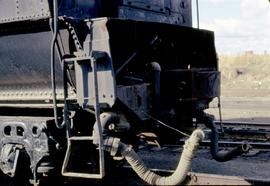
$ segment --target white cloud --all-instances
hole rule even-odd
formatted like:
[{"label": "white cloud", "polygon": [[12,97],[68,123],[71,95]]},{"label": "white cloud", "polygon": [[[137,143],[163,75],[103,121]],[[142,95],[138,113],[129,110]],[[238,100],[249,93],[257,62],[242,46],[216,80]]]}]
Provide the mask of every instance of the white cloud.
[{"label": "white cloud", "polygon": [[[233,53],[238,53],[247,50],[253,50],[261,53],[266,50],[270,51],[270,3],[266,0],[238,0],[240,4],[240,8],[238,13],[236,17],[229,16],[227,17],[223,15],[221,16],[218,15],[212,16],[216,18],[210,18],[207,20],[201,20],[201,27],[206,29],[213,30],[216,36],[216,44],[218,52]],[[223,1],[213,0],[208,0],[213,3]],[[229,10],[227,14],[230,14]]]},{"label": "white cloud", "polygon": [[241,13],[244,18],[259,19],[259,18],[264,16],[267,11],[268,13],[270,9],[269,5],[269,1],[267,0],[240,0]]},{"label": "white cloud", "polygon": [[209,0],[210,3],[219,4],[225,2],[225,0]]}]

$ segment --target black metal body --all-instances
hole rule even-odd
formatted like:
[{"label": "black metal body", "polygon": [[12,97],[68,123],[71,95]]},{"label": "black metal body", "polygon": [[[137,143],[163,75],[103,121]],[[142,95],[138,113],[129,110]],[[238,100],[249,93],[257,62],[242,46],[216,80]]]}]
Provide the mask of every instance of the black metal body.
[{"label": "black metal body", "polygon": [[[33,174],[33,183],[37,184],[41,174],[47,174],[56,157],[60,157],[64,160],[62,170],[64,176],[91,178],[102,178],[104,174],[104,164],[103,143],[97,149],[91,140],[95,137],[91,132],[96,125],[103,127],[104,134],[99,133],[100,144],[104,136],[111,136],[120,138],[124,142],[135,145],[138,143],[137,134],[149,130],[159,134],[166,139],[171,135],[158,126],[153,120],[153,116],[160,120],[175,124],[174,127],[189,130],[197,112],[207,108],[209,102],[220,94],[220,77],[214,43],[214,36],[213,32],[191,28],[192,24],[191,15],[191,0],[119,0],[115,1],[103,0],[82,1],[78,0],[63,0],[58,2],[58,22],[55,22],[53,1],[14,0],[0,2],[0,139],[0,161],[9,165],[0,167],[4,173],[14,176],[19,154],[24,153],[30,160],[30,167]],[[113,113],[117,116],[113,123],[103,123],[100,113]],[[52,128],[50,121],[57,126]],[[75,156],[82,153],[81,159]],[[8,123],[4,118],[9,115]],[[39,119],[46,116],[51,119]],[[61,168],[56,164],[56,169]],[[50,55],[55,51],[56,55]],[[62,155],[65,150],[66,156]]]},{"label": "black metal body", "polygon": [[[137,20],[158,22],[176,24],[188,26],[192,26],[191,11],[191,2],[188,0],[117,0],[113,1],[107,0],[93,0],[89,1],[69,0],[61,0],[59,3],[59,16],[65,16],[77,19],[89,19],[99,17],[117,17],[123,19],[133,19]],[[5,23],[30,20],[51,18],[52,13],[53,0],[49,0],[45,1],[41,0],[29,0],[25,1],[21,0],[13,0],[9,1],[1,2],[0,13],[0,23]]]}]

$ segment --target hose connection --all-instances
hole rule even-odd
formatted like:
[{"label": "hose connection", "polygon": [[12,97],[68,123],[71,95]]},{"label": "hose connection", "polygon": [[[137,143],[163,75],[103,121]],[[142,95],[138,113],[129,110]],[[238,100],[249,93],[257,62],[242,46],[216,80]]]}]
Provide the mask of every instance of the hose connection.
[{"label": "hose connection", "polygon": [[[203,140],[204,136],[205,136],[203,131],[197,128],[188,139],[187,139],[183,148],[183,151],[181,156],[177,167],[175,171],[172,175],[168,176],[161,176],[155,173],[146,166],[139,156],[133,149],[132,147],[128,145],[121,142],[120,139],[112,137],[108,137],[103,140],[104,142],[103,146],[105,151],[109,152],[111,156],[116,156],[117,152],[121,154],[131,166],[138,176],[147,183],[153,185],[178,185],[182,183],[185,179],[189,171],[191,166],[191,162],[199,146],[199,142]],[[103,128],[109,123],[115,119],[115,115],[111,113],[105,113],[101,115],[101,124]],[[93,135],[96,139],[93,144],[98,145],[98,141],[97,128],[95,125],[93,131]]]}]

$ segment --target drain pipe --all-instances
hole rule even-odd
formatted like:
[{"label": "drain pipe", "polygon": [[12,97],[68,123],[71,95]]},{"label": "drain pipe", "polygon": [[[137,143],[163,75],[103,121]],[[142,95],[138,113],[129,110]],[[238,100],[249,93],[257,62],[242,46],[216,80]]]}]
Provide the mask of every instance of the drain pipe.
[{"label": "drain pipe", "polygon": [[218,142],[219,138],[218,130],[214,122],[214,117],[203,112],[203,115],[201,119],[202,119],[206,126],[210,129],[211,129],[211,135],[210,139],[211,141],[211,152],[212,156],[216,161],[223,162],[229,161],[237,156],[244,154],[242,153],[247,153],[250,149],[251,148],[249,144],[245,143],[244,143],[241,145],[232,149],[232,150],[226,152],[220,151],[219,150],[219,146]]},{"label": "drain pipe", "polygon": [[160,87],[161,75],[161,68],[160,64],[156,62],[152,62],[150,65],[152,73],[152,77],[151,79],[153,86],[154,97],[154,101],[153,105],[154,113],[155,115],[159,115],[160,105],[160,97],[161,91]]}]

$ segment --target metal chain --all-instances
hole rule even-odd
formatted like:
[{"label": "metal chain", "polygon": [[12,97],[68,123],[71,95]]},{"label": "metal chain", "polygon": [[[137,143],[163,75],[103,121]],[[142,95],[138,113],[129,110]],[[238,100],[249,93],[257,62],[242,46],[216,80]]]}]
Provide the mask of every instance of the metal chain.
[{"label": "metal chain", "polygon": [[81,45],[77,35],[75,29],[72,24],[70,20],[66,19],[65,18],[65,23],[67,27],[67,29],[70,34],[71,35],[74,42],[75,46],[77,50],[78,51],[82,51],[83,49],[82,45]]}]

